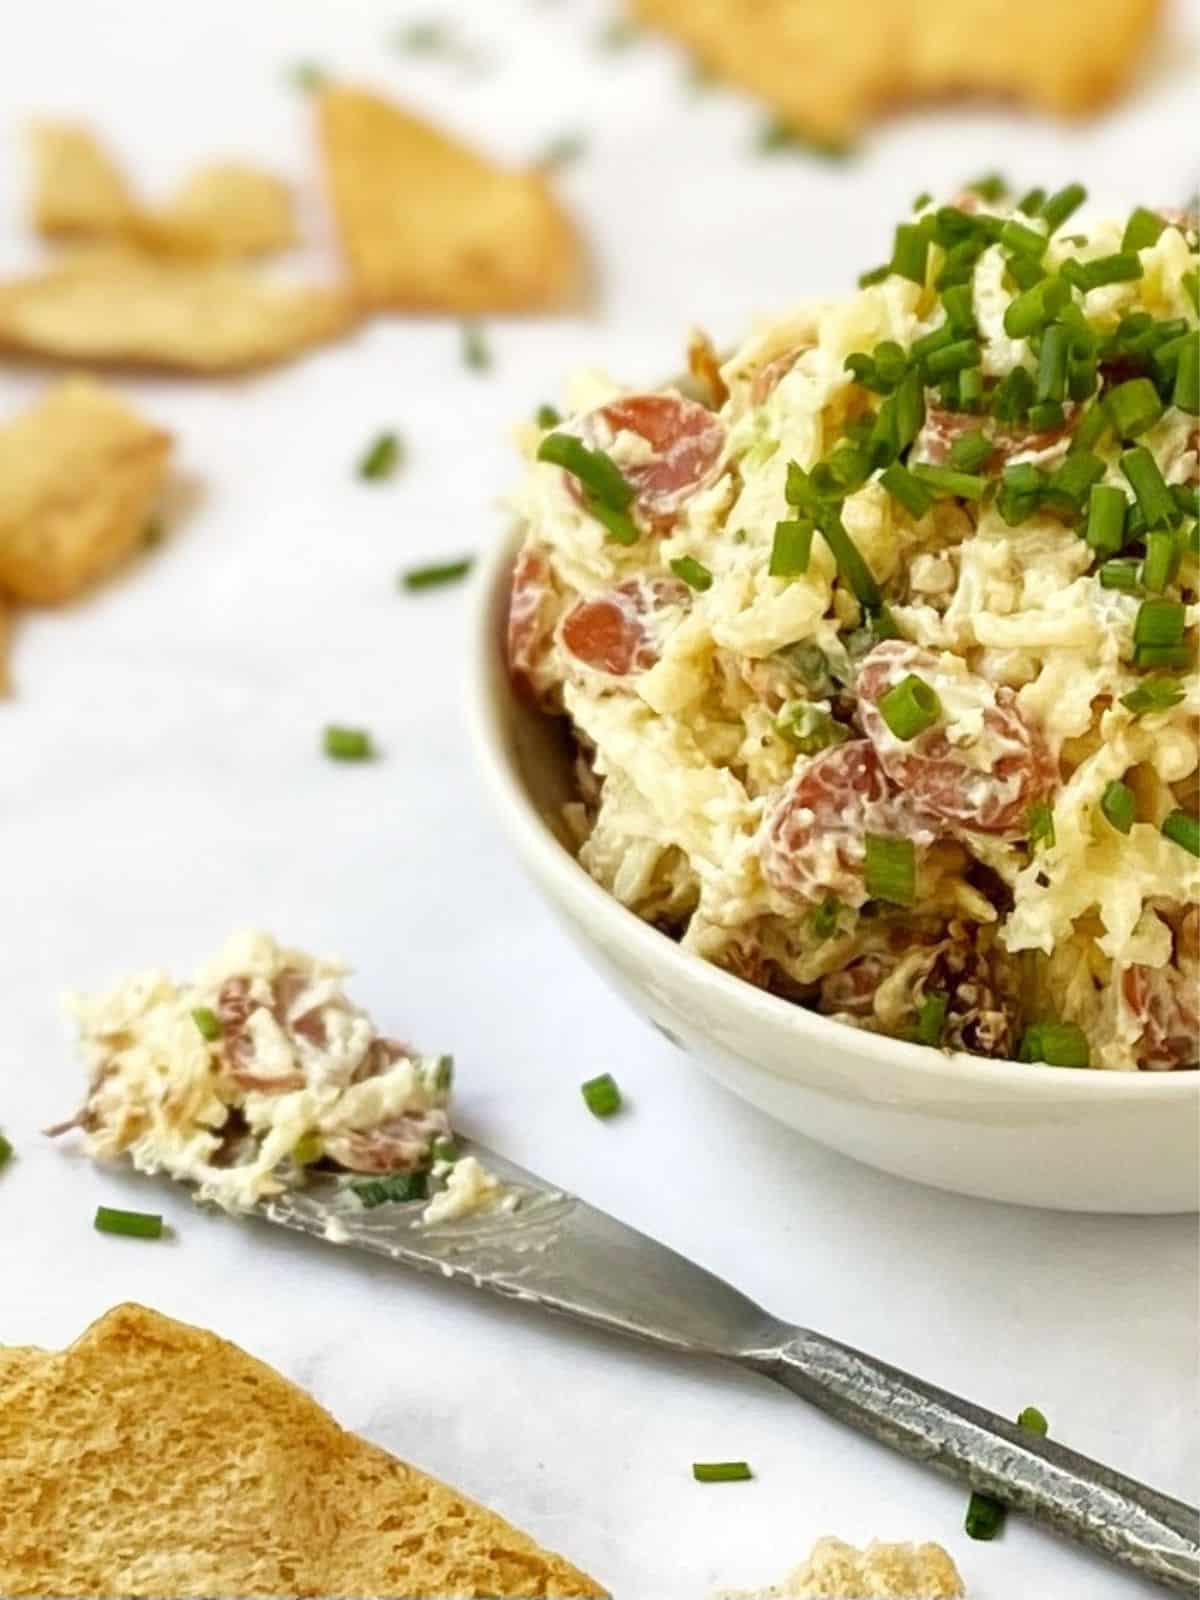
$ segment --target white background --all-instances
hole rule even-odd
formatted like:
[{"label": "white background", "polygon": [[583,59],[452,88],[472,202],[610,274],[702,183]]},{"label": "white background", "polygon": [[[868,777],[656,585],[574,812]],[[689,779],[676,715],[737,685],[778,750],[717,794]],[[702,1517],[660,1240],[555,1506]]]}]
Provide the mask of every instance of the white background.
[{"label": "white background", "polygon": [[[464,644],[464,592],[398,595],[393,574],[410,563],[481,548],[501,526],[496,503],[514,473],[505,430],[586,361],[642,382],[675,368],[689,322],[731,340],[756,310],[843,287],[885,253],[893,219],[922,187],[938,192],[995,165],[1027,183],[1083,178],[1115,202],[1179,202],[1195,184],[1197,5],[1180,15],[1135,98],[1102,122],[1066,131],[1009,113],[955,110],[898,118],[872,135],[853,165],[752,154],[758,112],[730,93],[688,94],[679,54],[655,41],[611,57],[593,43],[602,10],[576,1],[488,0],[451,8],[491,60],[485,75],[388,50],[401,5],[290,0],[40,0],[10,17],[0,58],[0,250],[8,267],[24,259],[19,124],[34,110],[94,118],[151,191],[218,153],[260,158],[297,180],[313,238],[323,231],[306,103],[286,74],[303,57],[394,89],[513,158],[577,130],[590,148],[561,180],[597,264],[598,307],[588,318],[492,324],[493,371],[465,371],[453,322],[389,319],[288,369],[236,383],[144,379],[123,386],[177,437],[177,467],[193,491],[164,544],[80,606],[22,620],[14,644],[15,697],[0,710],[0,891],[4,901],[0,1121],[20,1155],[0,1180],[0,1341],[62,1345],[111,1305],[130,1297],[229,1335],[309,1388],[345,1423],[484,1499],[609,1583],[622,1600],[701,1600],[713,1586],[778,1578],[821,1536],[941,1539],[955,1552],[976,1600],[1116,1600],[1143,1587],[1016,1521],[996,1545],[972,1545],[960,1532],[965,1495],[754,1380],[639,1353],[355,1258],[192,1210],[186,1195],[89,1166],[36,1131],[74,1109],[81,1090],[58,995],[154,963],[186,971],[240,924],[352,960],[358,996],[390,1031],[457,1056],[464,1127],[729,1277],[780,1314],[823,1328],[1008,1414],[1036,1402],[1060,1438],[1180,1495],[1195,1492],[1196,1233],[1192,1220],[1071,1217],[965,1201],[871,1173],[774,1126],[718,1089],[616,1001],[580,961],[507,854],[470,765],[459,698]],[[177,1235],[162,1246],[95,1236],[90,1221],[97,1201],[166,1209]],[[393,424],[407,436],[410,466],[393,484],[361,486],[351,466],[372,433]],[[322,760],[318,730],[331,719],[370,726],[384,757],[367,769]],[[581,1106],[579,1081],[612,1069],[630,1096],[629,1114],[601,1126]],[[703,1488],[690,1481],[691,1460],[747,1456],[756,1482]],[[45,377],[28,369],[0,373],[5,410],[36,395]]]}]

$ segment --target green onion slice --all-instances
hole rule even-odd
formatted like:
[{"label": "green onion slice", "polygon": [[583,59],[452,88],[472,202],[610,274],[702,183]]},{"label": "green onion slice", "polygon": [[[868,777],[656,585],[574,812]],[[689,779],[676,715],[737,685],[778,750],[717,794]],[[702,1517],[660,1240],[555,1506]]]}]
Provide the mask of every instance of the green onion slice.
[{"label": "green onion slice", "polygon": [[888,466],[881,474],[880,482],[892,497],[916,520],[922,518],[928,511],[933,502],[933,496],[908,468],[898,461]]},{"label": "green onion slice", "polygon": [[1027,835],[1031,849],[1041,846],[1049,848],[1054,846],[1056,839],[1053,809],[1046,802],[1039,802],[1029,808],[1027,819]]},{"label": "green onion slice", "polygon": [[620,1089],[612,1075],[605,1073],[584,1082],[581,1086],[581,1092],[588,1109],[596,1116],[602,1118],[613,1115],[620,1109],[622,1102]]},{"label": "green onion slice", "polygon": [[1179,809],[1169,814],[1161,825],[1161,832],[1167,839],[1180,846],[1194,856],[1200,857],[1200,817]]},{"label": "green onion slice", "polygon": [[2,1134],[0,1134],[0,1168],[2,1168],[11,1160],[13,1153],[13,1147],[10,1141]]},{"label": "green onion slice", "polygon": [[1088,545],[1102,555],[1114,554],[1122,548],[1125,536],[1125,521],[1128,502],[1124,493],[1118,486],[1097,483],[1091,487],[1086,535]]},{"label": "green onion slice", "polygon": [[1181,602],[1163,599],[1147,599],[1142,602],[1135,617],[1133,641],[1139,645],[1162,646],[1176,646],[1182,641],[1186,623],[1186,610]]},{"label": "green onion slice", "polygon": [[1136,815],[1136,803],[1133,791],[1123,782],[1115,779],[1107,785],[1101,797],[1101,811],[1108,821],[1119,833],[1129,834]]},{"label": "green onion slice", "polygon": [[841,908],[841,902],[836,896],[828,895],[812,914],[811,927],[814,938],[820,943],[834,934],[837,927],[838,916]]},{"label": "green onion slice", "polygon": [[835,559],[840,574],[864,608],[873,611],[882,605],[881,592],[867,564],[846,530],[835,507],[824,507],[819,510],[817,524]]},{"label": "green onion slice", "polygon": [[334,760],[351,762],[370,760],[375,754],[369,731],[329,724],[322,732],[322,747],[326,756]]},{"label": "green onion slice", "polygon": [[1090,1063],[1090,1050],[1087,1038],[1082,1029],[1075,1023],[1046,1021],[1031,1025],[1026,1031],[1019,1046],[1018,1057],[1022,1062],[1041,1062],[1054,1066],[1076,1068],[1088,1067]]},{"label": "green onion slice", "polygon": [[1150,451],[1143,446],[1137,446],[1124,452],[1120,458],[1121,469],[1134,491],[1148,528],[1173,526],[1179,519],[1179,510],[1156,462]]},{"label": "green onion slice", "polygon": [[957,471],[952,468],[930,465],[921,463],[911,467],[912,474],[939,498],[951,496],[977,501],[982,499],[987,488],[987,480],[980,475]]},{"label": "green onion slice", "polygon": [[1180,549],[1175,537],[1171,532],[1159,530],[1147,533],[1145,537],[1146,555],[1142,565],[1141,577],[1144,588],[1152,593],[1161,592],[1170,584],[1175,575],[1180,559]]},{"label": "green onion slice", "polygon": [[713,581],[713,576],[710,570],[692,556],[684,556],[670,560],[670,569],[675,575],[695,591],[704,592],[711,588]]},{"label": "green onion slice", "polygon": [[917,675],[910,673],[885,693],[878,702],[878,710],[892,734],[903,741],[911,740],[937,723],[942,713],[941,703],[934,689]]},{"label": "green onion slice", "polygon": [[799,700],[786,703],[774,721],[775,730],[804,754],[813,754],[823,749],[846,742],[850,736],[848,729],[834,718],[828,710],[809,701]]},{"label": "green onion slice", "polygon": [[750,1480],[753,1475],[748,1463],[744,1461],[726,1461],[724,1462],[693,1462],[692,1467],[693,1478],[698,1482],[707,1483],[742,1481]]},{"label": "green onion slice", "polygon": [[932,993],[925,996],[918,1011],[916,1031],[917,1042],[929,1046],[941,1045],[948,1006],[948,997],[943,993]]},{"label": "green onion slice", "polygon": [[985,467],[994,451],[993,442],[982,429],[973,429],[954,440],[950,449],[948,463],[950,467],[974,475]]},{"label": "green onion slice", "polygon": [[424,1201],[428,1198],[428,1174],[424,1171],[394,1173],[381,1178],[351,1183],[350,1188],[365,1208],[371,1209],[384,1204]]},{"label": "green onion slice", "polygon": [[1051,234],[1066,222],[1084,202],[1087,197],[1087,191],[1082,184],[1073,183],[1056,192],[1043,204],[1040,214]]},{"label": "green onion slice", "polygon": [[395,432],[383,432],[377,436],[362,457],[358,465],[357,474],[362,480],[373,481],[391,478],[400,462],[402,453],[399,437]]},{"label": "green onion slice", "polygon": [[636,491],[605,451],[589,448],[575,435],[553,432],[541,440],[537,453],[537,460],[559,466],[573,476],[600,502],[619,510],[625,510],[635,498]]},{"label": "green onion slice", "polygon": [[99,1206],[94,1217],[94,1228],[98,1231],[122,1236],[155,1239],[161,1238],[164,1231],[162,1215],[151,1214]]},{"label": "green onion slice", "polygon": [[557,427],[562,420],[561,415],[557,409],[551,405],[544,403],[537,408],[535,415],[535,421],[542,430],[551,430]]},{"label": "green onion slice", "polygon": [[473,557],[464,557],[450,562],[432,564],[407,570],[401,574],[400,582],[404,589],[415,592],[461,580],[469,574],[473,565]]},{"label": "green onion slice", "polygon": [[805,574],[809,565],[813,535],[813,523],[805,520],[781,520],[776,525],[768,569],[770,576],[787,578]]},{"label": "green onion slice", "polygon": [[1185,697],[1184,687],[1178,678],[1165,674],[1146,677],[1136,688],[1121,696],[1121,704],[1135,715],[1167,711],[1181,703]]},{"label": "green onion slice", "polygon": [[916,876],[915,847],[911,840],[869,833],[865,837],[864,878],[868,897],[907,906],[915,903],[915,882]]},{"label": "green onion slice", "polygon": [[1139,377],[1124,382],[1109,391],[1106,397],[1106,403],[1113,426],[1120,438],[1131,439],[1146,431],[1162,416],[1163,406],[1153,383],[1147,378]]},{"label": "green onion slice", "polygon": [[971,1539],[979,1541],[992,1541],[1003,1528],[1005,1520],[1005,1507],[999,1502],[979,1492],[973,1492],[969,1500],[964,1522],[964,1530]]},{"label": "green onion slice", "polygon": [[201,1006],[191,1009],[192,1020],[205,1041],[213,1042],[221,1038],[223,1034],[223,1025],[216,1012],[209,1007]]}]

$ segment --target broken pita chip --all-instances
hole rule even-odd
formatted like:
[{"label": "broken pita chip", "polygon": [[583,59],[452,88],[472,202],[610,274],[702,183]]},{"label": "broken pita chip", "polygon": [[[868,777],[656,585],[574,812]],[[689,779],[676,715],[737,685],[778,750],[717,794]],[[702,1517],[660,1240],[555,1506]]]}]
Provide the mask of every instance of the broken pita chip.
[{"label": "broken pita chip", "polygon": [[838,7],[783,0],[630,0],[636,17],[681,39],[707,69],[763,98],[786,123],[816,139],[838,143],[850,140],[879,115],[901,104],[974,94],[1013,99],[1059,114],[1075,115],[1094,110],[1123,92],[1136,72],[1161,9],[1160,0],[1097,0],[1083,29],[1074,6],[1047,6],[1044,0],[873,0],[865,7]]},{"label": "broken pita chip", "polygon": [[360,89],[333,86],[317,95],[317,112],[326,178],[342,246],[361,299],[370,306],[469,313],[547,309],[570,301],[579,293],[582,275],[580,250],[573,230],[541,173],[506,170],[381,97]]},{"label": "broken pita chip", "polygon": [[874,1541],[862,1551],[836,1538],[826,1537],[817,1542],[806,1561],[779,1585],[766,1591],[738,1592],[726,1596],[724,1600],[961,1600],[966,1591],[952,1557],[939,1544],[890,1544]]},{"label": "broken pita chip", "polygon": [[142,420],[106,387],[88,378],[75,377],[53,386],[35,406],[0,427],[0,589],[23,601],[51,605],[71,598],[121,561],[139,544],[163,486],[171,444],[170,435]]},{"label": "broken pita chip", "polygon": [[352,298],[338,289],[266,281],[233,262],[157,261],[120,247],[97,247],[76,253],[42,272],[0,283],[0,348],[63,361],[158,368],[201,373],[231,372],[267,366],[342,334],[356,320]]},{"label": "broken pita chip", "polygon": [[[604,1596],[597,1583],[483,1506],[341,1428],[313,1399],[263,1363],[217,1337],[135,1305],[114,1308],[68,1348],[0,1378],[0,1581],[3,1596],[241,1597],[318,1596],[366,1597],[505,1596],[559,1600]],[[509,1439],[497,1477],[510,1478],[517,1446]]]},{"label": "broken pita chip", "polygon": [[122,233],[134,219],[136,207],[118,167],[100,143],[85,126],[73,123],[47,120],[34,123],[30,130],[33,171],[32,210],[36,231],[48,237],[102,237]]},{"label": "broken pita chip", "polygon": [[244,257],[261,255],[287,248],[297,242],[290,187],[275,175],[247,165],[225,163],[206,167],[192,174],[163,208],[142,215],[132,231],[140,248],[169,254]]}]

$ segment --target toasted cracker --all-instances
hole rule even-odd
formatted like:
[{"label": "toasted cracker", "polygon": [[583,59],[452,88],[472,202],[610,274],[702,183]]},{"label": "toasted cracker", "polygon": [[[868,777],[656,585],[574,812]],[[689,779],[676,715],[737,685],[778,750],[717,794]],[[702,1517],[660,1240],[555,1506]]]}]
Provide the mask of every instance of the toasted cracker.
[{"label": "toasted cracker", "polygon": [[729,1594],[725,1600],[961,1600],[966,1590],[952,1558],[941,1546],[931,1542],[919,1545],[872,1542],[864,1551],[838,1539],[826,1537],[816,1543],[807,1561],[780,1584],[763,1591]]},{"label": "toasted cracker", "polygon": [[137,208],[118,167],[91,131],[81,124],[41,119],[30,127],[30,144],[33,167],[32,216],[37,231],[48,237],[108,237],[122,233],[135,219]]},{"label": "toasted cracker", "polygon": [[1044,0],[873,0],[865,7],[799,4],[792,0],[631,0],[635,15],[678,37],[708,69],[756,93],[797,129],[829,141],[853,139],[875,117],[890,107],[953,95],[982,94],[1014,99],[1060,114],[1075,115],[1096,109],[1128,87],[1162,8],[1160,0],[1096,0],[1083,27],[1074,6],[1047,6]]},{"label": "toasted cracker", "polygon": [[195,256],[255,256],[286,248],[296,240],[292,198],[289,186],[273,174],[243,163],[225,162],[208,165],[188,176],[164,206],[152,209],[137,202],[113,158],[90,130],[80,124],[45,120],[34,122],[30,131],[34,173],[32,212],[34,225],[42,235],[96,242],[123,242],[151,254]]},{"label": "toasted cracker", "polygon": [[0,1590],[10,1600],[36,1595],[141,1597],[388,1596],[602,1597],[593,1581],[485,1508],[340,1428],[309,1396],[228,1342],[140,1307],[128,1304],[111,1311],[63,1353],[0,1383]]},{"label": "toasted cracker", "polygon": [[238,163],[223,163],[202,168],[188,177],[165,207],[142,215],[132,233],[140,247],[170,254],[255,257],[287,248],[297,241],[290,187],[273,174]]},{"label": "toasted cracker", "polygon": [[58,264],[24,278],[0,282],[0,348],[71,362],[143,366],[204,373],[229,372],[270,365],[343,333],[356,318],[351,298],[340,290],[267,281],[233,263],[152,260],[117,245],[78,251]]},{"label": "toasted cracker", "polygon": [[169,435],[142,420],[108,389],[89,378],[70,378],[52,387],[35,406],[0,427],[0,589],[25,602],[52,604],[70,599],[126,557],[140,543],[164,482],[171,442]]},{"label": "toasted cracker", "polygon": [[576,297],[581,283],[581,257],[575,233],[540,172],[505,170],[420,119],[368,91],[349,87],[330,87],[317,96],[317,112],[326,179],[344,252],[362,300],[371,306],[467,313],[546,309]]}]

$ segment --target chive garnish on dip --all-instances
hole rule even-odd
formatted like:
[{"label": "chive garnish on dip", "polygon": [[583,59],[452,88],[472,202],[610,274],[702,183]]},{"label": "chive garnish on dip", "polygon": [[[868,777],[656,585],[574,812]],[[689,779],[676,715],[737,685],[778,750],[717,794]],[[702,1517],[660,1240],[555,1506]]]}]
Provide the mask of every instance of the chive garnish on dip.
[{"label": "chive garnish on dip", "polygon": [[1108,783],[1101,797],[1101,809],[1105,817],[1115,830],[1123,834],[1129,834],[1136,816],[1136,804],[1133,792],[1124,782],[1113,780]]},{"label": "chive garnish on dip", "polygon": [[0,1132],[0,1168],[2,1168],[11,1160],[13,1153],[13,1147],[10,1141]]},{"label": "chive garnish on dip", "polygon": [[1193,856],[1200,857],[1200,816],[1180,810],[1175,810],[1167,816],[1161,825],[1161,831],[1164,837],[1181,847]]},{"label": "chive garnish on dip", "polygon": [[684,556],[670,560],[670,568],[673,574],[695,591],[704,592],[711,588],[713,580],[712,572],[700,562],[691,556]]},{"label": "chive garnish on dip", "polygon": [[1133,690],[1121,696],[1121,704],[1135,715],[1168,710],[1181,703],[1186,694],[1180,679],[1164,674],[1147,677]]},{"label": "chive garnish on dip", "polygon": [[896,738],[906,741],[911,740],[937,723],[942,713],[941,703],[935,691],[919,676],[910,673],[886,692],[879,700],[878,709],[889,729]]},{"label": "chive garnish on dip", "polygon": [[223,1033],[223,1026],[220,1019],[214,1010],[208,1007],[195,1007],[191,1012],[192,1019],[201,1035],[206,1041],[213,1042],[222,1037]]},{"label": "chive garnish on dip", "polygon": [[781,520],[776,524],[768,568],[769,575],[784,578],[801,575],[808,571],[814,530],[812,522],[797,520]]},{"label": "chive garnish on dip", "polygon": [[365,481],[383,480],[392,476],[400,463],[402,452],[399,436],[395,432],[388,431],[379,433],[360,459],[356,474]]},{"label": "chive garnish on dip", "polygon": [[1030,1063],[1044,1062],[1049,1065],[1073,1068],[1087,1067],[1090,1063],[1090,1051],[1087,1037],[1078,1025],[1070,1022],[1045,1021],[1029,1025],[1021,1040],[1018,1051],[1018,1060]]},{"label": "chive garnish on dip", "polygon": [[868,833],[865,837],[864,881],[868,897],[906,906],[915,903],[915,849],[912,840]]},{"label": "chive garnish on dip", "polygon": [[463,361],[468,369],[479,372],[489,369],[492,364],[492,356],[482,328],[477,322],[465,322],[461,329],[461,348]]}]

